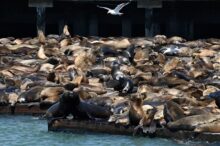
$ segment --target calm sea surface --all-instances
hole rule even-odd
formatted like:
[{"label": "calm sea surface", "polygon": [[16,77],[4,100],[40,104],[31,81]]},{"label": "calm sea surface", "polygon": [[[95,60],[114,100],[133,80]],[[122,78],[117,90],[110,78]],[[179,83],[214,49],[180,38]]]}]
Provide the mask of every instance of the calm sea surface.
[{"label": "calm sea surface", "polygon": [[0,145],[3,146],[96,146],[100,145],[105,146],[170,146],[189,145],[193,146],[214,145],[220,145],[220,143],[216,143],[196,142],[187,142],[164,139],[156,138],[151,139],[146,137],[141,137],[123,136],[117,135],[101,134],[84,132],[76,133],[48,132],[47,127],[47,122],[43,120],[39,120],[38,118],[30,116],[20,116],[0,115]]}]

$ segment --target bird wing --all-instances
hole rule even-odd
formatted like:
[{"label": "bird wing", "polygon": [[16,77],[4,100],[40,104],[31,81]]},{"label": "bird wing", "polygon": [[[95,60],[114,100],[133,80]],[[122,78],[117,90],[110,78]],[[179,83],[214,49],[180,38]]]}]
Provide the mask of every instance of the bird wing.
[{"label": "bird wing", "polygon": [[118,5],[117,6],[114,10],[114,11],[118,12],[124,7],[130,3],[131,2],[126,2],[128,3],[122,3]]},{"label": "bird wing", "polygon": [[112,9],[105,7],[104,7],[97,5],[98,8],[100,8],[108,10],[108,11]]}]

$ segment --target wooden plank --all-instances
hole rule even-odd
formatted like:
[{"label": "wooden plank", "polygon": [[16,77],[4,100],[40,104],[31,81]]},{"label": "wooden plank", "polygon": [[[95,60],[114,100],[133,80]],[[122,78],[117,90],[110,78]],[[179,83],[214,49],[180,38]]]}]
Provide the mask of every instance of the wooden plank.
[{"label": "wooden plank", "polygon": [[53,7],[53,0],[29,0],[29,4],[28,2],[29,7]]},{"label": "wooden plank", "polygon": [[162,8],[162,0],[147,0],[143,1],[138,1],[137,3],[137,7],[140,8],[150,8],[148,9],[153,8]]},{"label": "wooden plank", "polygon": [[[14,111],[14,115],[43,115],[46,111],[46,109],[42,110],[43,109],[40,109],[39,103],[20,103],[22,104],[16,104]],[[11,110],[11,107],[9,106],[0,106],[0,114],[13,114]],[[31,106],[29,105],[31,104]]]},{"label": "wooden plank", "polygon": [[[112,134],[128,135],[132,136],[133,132],[134,126],[127,127],[121,126],[117,126],[113,124],[110,124],[106,122],[102,121],[98,122],[92,121],[85,121],[73,120],[61,119],[57,119],[48,122],[48,131],[52,131],[75,132],[80,131],[98,132]],[[209,132],[203,133],[196,133],[192,131],[179,131],[173,132],[168,129],[164,128],[158,128],[154,134],[147,135],[142,133],[137,133],[137,136],[143,136],[156,137],[167,138],[183,140],[205,141],[213,142],[218,141],[220,141],[220,133],[207,133]]]}]

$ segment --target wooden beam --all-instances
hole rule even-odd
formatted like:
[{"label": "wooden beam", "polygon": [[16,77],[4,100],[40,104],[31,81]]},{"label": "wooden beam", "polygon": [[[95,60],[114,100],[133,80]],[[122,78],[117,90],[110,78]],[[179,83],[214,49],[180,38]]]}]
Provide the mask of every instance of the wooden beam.
[{"label": "wooden beam", "polygon": [[31,7],[53,7],[53,0],[29,0],[28,6]]},{"label": "wooden beam", "polygon": [[137,3],[137,7],[140,8],[150,8],[148,9],[153,8],[162,8],[162,0],[139,0]]},{"label": "wooden beam", "polygon": [[122,20],[122,36],[131,37],[132,33],[131,30],[132,32],[132,28],[131,19],[130,21],[129,17],[124,17]]},{"label": "wooden beam", "polygon": [[37,26],[37,32],[42,31],[44,33],[45,33],[46,19],[45,20],[46,16],[46,8],[44,7],[37,7],[36,9],[37,13],[37,17],[36,15],[37,19],[36,23],[37,22],[36,24]]},{"label": "wooden beam", "polygon": [[92,14],[90,15],[89,24],[89,35],[92,36],[98,36],[98,19],[96,14]]}]

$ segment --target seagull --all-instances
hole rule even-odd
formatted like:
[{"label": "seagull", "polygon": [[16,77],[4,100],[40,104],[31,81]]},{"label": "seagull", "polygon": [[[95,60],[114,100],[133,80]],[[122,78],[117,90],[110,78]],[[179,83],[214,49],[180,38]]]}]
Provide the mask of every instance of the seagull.
[{"label": "seagull", "polygon": [[97,5],[98,8],[100,8],[108,10],[107,14],[115,15],[119,15],[120,16],[124,14],[120,12],[121,9],[130,3],[131,2],[126,2],[128,3],[122,3],[116,6],[115,9],[111,9],[107,7],[104,7]]}]

